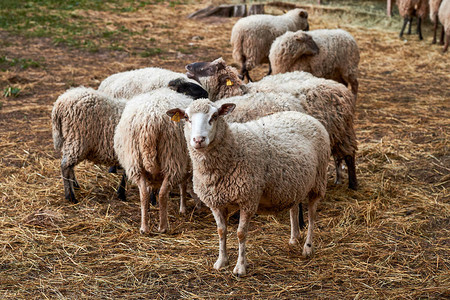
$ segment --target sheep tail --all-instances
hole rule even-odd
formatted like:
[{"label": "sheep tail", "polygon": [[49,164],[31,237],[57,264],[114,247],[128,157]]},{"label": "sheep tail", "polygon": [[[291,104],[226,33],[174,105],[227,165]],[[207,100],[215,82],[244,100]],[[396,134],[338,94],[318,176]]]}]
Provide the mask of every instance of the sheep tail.
[{"label": "sheep tail", "polygon": [[61,115],[62,114],[58,113],[58,108],[59,107],[55,106],[52,112],[52,134],[54,145],[55,150],[60,151],[63,145],[64,141],[64,137],[62,131],[62,124]]}]

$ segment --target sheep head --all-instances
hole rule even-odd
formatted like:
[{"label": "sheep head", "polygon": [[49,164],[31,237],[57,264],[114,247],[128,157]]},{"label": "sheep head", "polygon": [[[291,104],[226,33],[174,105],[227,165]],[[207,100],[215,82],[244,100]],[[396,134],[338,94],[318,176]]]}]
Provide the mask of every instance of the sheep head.
[{"label": "sheep head", "polygon": [[214,101],[226,97],[244,94],[242,87],[244,83],[239,77],[237,70],[231,66],[227,66],[226,62],[221,57],[211,62],[200,62],[192,63],[186,66],[187,74],[186,72],[187,77],[196,81],[208,92],[210,99]]},{"label": "sheep head", "polygon": [[[236,105],[231,103],[226,103],[219,107],[217,107],[210,101],[206,99],[201,99],[194,102],[185,110],[179,108],[171,109],[165,113],[174,121],[179,121],[182,115],[186,121],[185,126],[185,135],[187,143],[193,148],[201,151],[207,149],[210,144],[215,140],[217,131],[218,122],[219,118],[232,112]],[[224,122],[226,121],[222,120],[220,121]]]}]

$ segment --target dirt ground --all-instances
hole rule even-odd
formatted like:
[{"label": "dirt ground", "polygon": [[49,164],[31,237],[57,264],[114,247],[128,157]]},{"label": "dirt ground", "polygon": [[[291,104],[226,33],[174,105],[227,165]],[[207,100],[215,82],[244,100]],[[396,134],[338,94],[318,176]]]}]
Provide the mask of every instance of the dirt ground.
[{"label": "dirt ground", "polygon": [[[148,5],[137,11],[112,14],[94,11],[75,11],[90,18],[93,26],[106,26],[110,20],[136,32],[146,27],[146,33],[129,40],[129,49],[118,51],[104,49],[94,52],[53,44],[50,38],[28,38],[0,30],[0,55],[41,61],[41,66],[24,69],[16,66],[0,72],[0,90],[12,85],[22,89],[18,97],[0,97],[0,297],[8,299],[53,298],[168,298],[172,299],[237,298],[430,298],[450,298],[450,157],[449,153],[450,115],[450,53],[442,54],[442,46],[431,44],[431,24],[425,24],[424,42],[412,35],[403,40],[398,39],[399,27],[382,25],[370,28],[348,19],[348,15],[337,15],[321,9],[310,10],[311,29],[341,27],[353,34],[361,50],[360,81],[355,128],[358,136],[357,173],[360,185],[357,192],[333,183],[334,170],[330,161],[329,182],[326,198],[319,204],[314,256],[308,260],[301,257],[301,246],[289,247],[289,213],[272,216],[257,216],[251,223],[247,251],[249,262],[248,275],[240,279],[231,274],[237,258],[236,222],[231,221],[228,243],[231,266],[220,271],[214,270],[212,266],[218,254],[218,241],[214,219],[207,208],[195,210],[193,201],[188,202],[188,215],[180,215],[177,210],[178,197],[174,196],[170,206],[171,231],[167,234],[157,234],[157,207],[151,207],[152,234],[144,236],[139,233],[139,196],[136,186],[128,185],[128,202],[120,202],[114,194],[120,175],[108,174],[105,167],[82,162],[75,170],[82,188],[76,194],[81,203],[74,205],[64,199],[59,167],[59,155],[53,148],[50,117],[53,102],[69,87],[82,85],[96,88],[103,79],[116,72],[151,66],[157,66],[183,72],[186,64],[221,57],[232,64],[229,33],[237,19],[188,20],[185,15],[207,5],[206,3],[171,6],[165,3]],[[163,50],[161,54],[145,57],[132,53],[151,44]],[[267,65],[251,72],[260,78],[266,71]]]}]

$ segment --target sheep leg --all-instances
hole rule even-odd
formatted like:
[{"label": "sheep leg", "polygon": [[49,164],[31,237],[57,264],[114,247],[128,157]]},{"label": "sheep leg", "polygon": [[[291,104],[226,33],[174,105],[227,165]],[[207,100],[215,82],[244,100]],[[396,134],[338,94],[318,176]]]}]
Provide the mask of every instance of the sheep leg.
[{"label": "sheep leg", "polygon": [[409,19],[408,31],[407,34],[410,35],[411,34],[411,30],[413,18],[412,15]]},{"label": "sheep leg", "polygon": [[162,233],[168,232],[167,231],[169,226],[168,215],[168,211],[167,204],[169,196],[170,188],[169,180],[167,176],[165,176],[160,189],[159,194],[158,200],[159,208],[159,226],[158,231]]},{"label": "sheep leg", "polygon": [[79,189],[80,187],[80,186],[76,179],[74,171],[74,167],[70,168],[70,179],[73,184],[73,186],[75,189]]},{"label": "sheep leg", "polygon": [[418,19],[417,28],[417,32],[419,36],[419,39],[422,40],[423,40],[423,38],[421,28],[421,23],[422,19],[420,16]]},{"label": "sheep leg", "polygon": [[238,276],[242,276],[246,275],[247,260],[245,252],[246,246],[246,239],[248,231],[249,223],[250,219],[253,214],[247,211],[241,210],[240,212],[239,227],[238,225],[237,235],[239,243],[239,253],[237,263],[232,273]]},{"label": "sheep leg", "polygon": [[140,195],[141,217],[141,222],[140,233],[143,234],[149,233],[149,228],[148,223],[149,217],[148,213],[149,207],[149,200],[148,202],[149,196],[147,180],[144,174],[141,174],[141,175],[137,183],[139,190]]},{"label": "sheep leg", "polygon": [[289,242],[289,244],[293,246],[297,244],[300,237],[299,222],[299,206],[302,203],[299,203],[299,205],[294,205],[290,210],[290,214],[291,232],[291,236]]},{"label": "sheep leg", "polygon": [[445,53],[447,50],[449,46],[450,34],[450,33],[448,34],[446,34],[446,39],[443,51]]},{"label": "sheep leg", "polygon": [[342,159],[340,158],[334,157],[335,163],[336,175],[335,184],[342,184]]},{"label": "sheep leg", "polygon": [[180,206],[179,211],[181,214],[185,214],[186,212],[186,198],[187,194],[186,189],[187,184],[186,181],[182,180],[184,181],[179,185],[180,191]]},{"label": "sheep leg", "polygon": [[74,174],[73,167],[74,169],[74,164],[68,164],[66,158],[63,158],[61,162],[61,170],[63,181],[65,195],[65,199],[66,199],[73,203],[78,203],[78,202],[75,197],[74,193],[72,177],[72,174]]},{"label": "sheep leg", "polygon": [[270,62],[269,63],[269,70],[267,74],[267,75],[271,75],[272,71],[272,68]]},{"label": "sheep leg", "polygon": [[122,176],[121,180],[118,187],[117,192],[118,198],[123,201],[126,201],[126,183],[127,177],[125,173]]},{"label": "sheep leg", "polygon": [[214,217],[217,225],[217,230],[219,237],[219,256],[217,260],[214,265],[214,269],[218,270],[228,265],[228,258],[226,246],[227,234],[227,219],[226,221],[227,213],[226,209],[211,208]]},{"label": "sheep leg", "polygon": [[408,17],[405,17],[404,20],[402,28],[400,32],[399,37],[402,38],[404,31],[408,22]]},{"label": "sheep leg", "polygon": [[312,255],[313,251],[313,236],[314,224],[316,217],[316,215],[317,205],[321,197],[310,198],[308,205],[308,228],[306,240],[303,249],[303,255],[304,257],[308,257]]},{"label": "sheep leg", "polygon": [[433,30],[433,37],[432,44],[436,44],[437,40],[437,32],[438,22],[437,19],[434,23]]},{"label": "sheep leg", "polygon": [[443,25],[442,27],[440,39],[440,45],[444,45],[444,41],[445,31]]},{"label": "sheep leg", "polygon": [[349,186],[350,189],[357,190],[357,185],[358,187],[356,175],[355,156],[353,155],[348,155],[344,157],[346,165],[347,165],[348,172]]},{"label": "sheep leg", "polygon": [[156,206],[157,200],[154,192],[153,189],[150,189],[149,192],[149,198],[152,206]]},{"label": "sheep leg", "polygon": [[299,226],[300,230],[304,229],[306,226],[305,221],[304,223],[303,210],[302,203],[300,203],[298,204],[299,210],[299,214],[298,212],[299,218]]}]

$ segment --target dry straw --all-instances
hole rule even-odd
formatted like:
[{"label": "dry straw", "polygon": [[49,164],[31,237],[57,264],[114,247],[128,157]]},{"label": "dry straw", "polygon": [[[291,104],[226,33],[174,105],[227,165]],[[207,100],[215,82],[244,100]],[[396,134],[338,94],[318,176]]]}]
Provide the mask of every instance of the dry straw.
[{"label": "dry straw", "polygon": [[[211,267],[219,253],[214,219],[207,208],[194,210],[194,202],[188,202],[188,215],[182,216],[177,213],[179,197],[174,194],[170,206],[170,234],[156,234],[158,209],[151,207],[152,235],[139,235],[138,189],[133,185],[127,191],[129,202],[121,202],[114,197],[119,175],[108,174],[105,167],[83,163],[75,169],[81,188],[76,194],[81,203],[73,205],[64,200],[58,157],[52,148],[50,118],[52,102],[69,86],[83,85],[97,87],[100,80],[115,72],[146,66],[160,66],[182,71],[185,64],[201,60],[211,60],[221,56],[231,63],[229,32],[236,19],[187,20],[185,15],[205,5],[148,5],[141,10],[124,14],[79,12],[91,16],[93,26],[122,25],[137,30],[150,26],[146,34],[136,36],[128,42],[131,51],[153,36],[158,47],[165,50],[163,55],[147,58],[107,50],[94,53],[54,46],[47,39],[26,39],[17,37],[0,51],[12,57],[45,57],[44,68],[26,70],[14,69],[1,73],[1,89],[15,77],[24,91],[18,98],[3,98],[0,113],[0,297],[8,299],[83,298],[169,298],[173,299],[242,298],[411,298],[409,299],[450,297],[450,205],[449,201],[450,173],[449,137],[450,109],[450,61],[439,46],[431,46],[430,26],[426,26],[425,41],[420,42],[414,35],[407,41],[398,40],[398,21],[391,26],[368,29],[355,15],[350,26],[345,13],[338,16],[316,9],[310,14],[311,28],[344,28],[354,35],[361,49],[360,84],[356,123],[359,146],[357,165],[360,189],[355,192],[333,184],[333,169],[331,163],[326,199],[320,203],[314,256],[310,259],[301,258],[301,247],[288,247],[289,221],[287,213],[276,216],[257,216],[251,221],[248,245],[249,275],[238,279],[231,274],[233,266],[218,272]],[[231,220],[228,245],[232,266],[237,257],[236,222]],[[265,65],[254,72],[261,77],[266,70]],[[11,39],[11,35],[0,31],[1,39]],[[187,53],[179,48],[192,49]],[[191,39],[197,35],[204,39]]]}]

